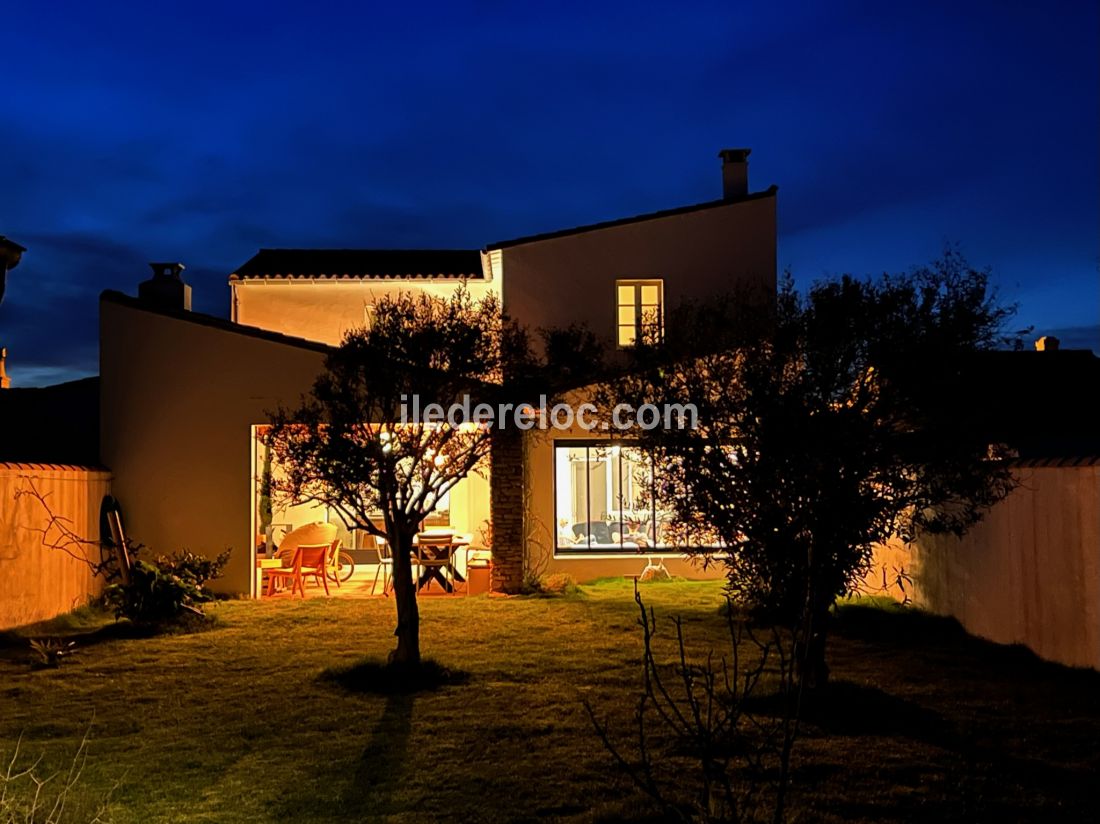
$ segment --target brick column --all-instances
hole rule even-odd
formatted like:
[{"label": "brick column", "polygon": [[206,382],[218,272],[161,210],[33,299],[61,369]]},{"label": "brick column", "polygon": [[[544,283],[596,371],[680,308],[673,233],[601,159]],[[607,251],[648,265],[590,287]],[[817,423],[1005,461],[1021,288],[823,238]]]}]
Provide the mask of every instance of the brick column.
[{"label": "brick column", "polygon": [[491,448],[490,503],[492,527],[492,591],[511,593],[519,592],[523,581],[524,559],[524,501],[523,432],[514,427],[493,430]]}]

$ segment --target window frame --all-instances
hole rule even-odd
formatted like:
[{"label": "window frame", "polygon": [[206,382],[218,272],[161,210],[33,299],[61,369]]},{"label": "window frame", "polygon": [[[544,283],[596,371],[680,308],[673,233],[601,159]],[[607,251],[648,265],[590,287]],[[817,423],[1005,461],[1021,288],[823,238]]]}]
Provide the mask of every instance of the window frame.
[{"label": "window frame", "polygon": [[[647,548],[629,547],[623,546],[622,518],[619,519],[620,537],[618,544],[612,546],[594,545],[590,543],[561,545],[558,524],[558,494],[559,490],[557,466],[558,450],[584,448],[588,450],[616,447],[644,452],[644,448],[638,440],[602,439],[558,439],[551,442],[553,479],[552,490],[553,536],[554,556],[562,558],[644,556],[677,558],[684,554],[673,546],[656,546],[657,531],[656,468],[650,461],[649,472],[649,518],[654,530],[653,535],[654,545]],[[612,470],[619,479],[619,512],[623,512],[622,487],[623,459],[620,451],[617,464]],[[584,497],[586,502],[585,523],[591,523],[591,489],[586,486]],[[607,483],[612,487],[610,476]]]},{"label": "window frame", "polygon": [[[624,349],[635,345],[645,329],[655,325],[659,337],[663,337],[664,329],[664,278],[651,278],[623,278],[615,280],[615,302],[614,335],[617,348]],[[622,330],[632,328],[621,321],[621,313],[624,308],[632,308],[633,320],[633,338],[628,342],[623,343]],[[643,302],[643,289],[647,286],[657,286],[657,304],[647,304]],[[632,304],[624,304],[620,302],[620,288],[633,288]],[[644,322],[644,311],[655,306],[657,311],[656,319],[651,325]]]}]

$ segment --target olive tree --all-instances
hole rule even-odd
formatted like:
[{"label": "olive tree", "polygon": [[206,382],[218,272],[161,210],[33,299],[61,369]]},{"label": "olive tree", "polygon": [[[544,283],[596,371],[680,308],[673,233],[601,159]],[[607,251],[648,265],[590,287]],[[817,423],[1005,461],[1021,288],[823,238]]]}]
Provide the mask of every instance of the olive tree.
[{"label": "olive tree", "polygon": [[1004,325],[1015,309],[999,305],[984,272],[972,269],[958,253],[948,252],[940,261],[907,274],[868,280],[845,277],[816,283],[801,295],[786,277],[774,305],[763,307],[734,294],[672,313],[664,338],[639,341],[624,374],[603,387],[604,403],[694,403],[698,413],[698,428],[638,431],[638,439],[654,454],[657,505],[673,514],[687,553],[726,564],[731,591],[745,603],[774,617],[806,622],[804,662],[810,686],[826,681],[825,643],[828,612],[837,597],[851,591],[868,569],[875,545],[896,536],[910,538],[921,530],[962,534],[1013,487],[1011,473],[975,417],[958,402],[975,355],[1002,344]]},{"label": "olive tree", "polygon": [[504,319],[497,298],[474,301],[464,287],[448,299],[406,292],[383,298],[374,308],[369,326],[348,333],[339,347],[326,358],[324,371],[298,409],[278,409],[263,437],[277,468],[270,480],[273,493],[291,502],[317,502],[333,509],[347,525],[385,540],[392,550],[397,642],[391,661],[414,665],[420,661],[419,616],[411,564],[415,537],[422,523],[451,489],[470,474],[486,472],[493,431],[489,423],[466,420],[453,425],[429,408],[434,403],[445,409],[465,398],[495,403],[501,396],[502,377],[512,363],[529,363],[526,338]]}]

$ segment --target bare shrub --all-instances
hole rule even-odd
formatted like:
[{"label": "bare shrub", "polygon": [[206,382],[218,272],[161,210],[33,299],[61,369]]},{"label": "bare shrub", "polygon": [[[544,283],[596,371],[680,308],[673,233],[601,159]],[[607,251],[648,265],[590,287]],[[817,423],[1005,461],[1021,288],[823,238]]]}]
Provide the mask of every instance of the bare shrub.
[{"label": "bare shrub", "polygon": [[657,619],[634,587],[643,639],[643,687],[638,700],[632,737],[611,730],[587,699],[584,704],[597,734],[621,771],[658,807],[666,820],[693,822],[785,821],[792,751],[797,735],[803,682],[794,658],[802,628],[755,630],[729,601],[725,608],[730,651],[716,659],[711,651],[702,662],[689,661],[681,618],[670,619],[675,629],[674,660],[663,664],[656,647]]},{"label": "bare shrub", "polygon": [[83,736],[67,770],[44,774],[40,768],[43,760],[41,756],[28,765],[21,764],[22,735],[18,740],[10,758],[0,772],[0,824],[61,824],[65,822],[90,822],[94,824],[108,821],[110,793],[90,800],[80,786],[88,755],[89,729]]}]

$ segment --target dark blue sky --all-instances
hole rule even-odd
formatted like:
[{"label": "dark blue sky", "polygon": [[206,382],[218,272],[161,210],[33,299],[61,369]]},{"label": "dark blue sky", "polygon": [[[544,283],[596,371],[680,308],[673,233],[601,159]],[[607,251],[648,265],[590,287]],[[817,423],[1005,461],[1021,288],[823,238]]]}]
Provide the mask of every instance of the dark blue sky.
[{"label": "dark blue sky", "polygon": [[261,246],[478,247],[489,241],[711,199],[720,195],[719,147],[751,146],[751,187],[780,186],[780,263],[804,283],[829,273],[899,271],[937,256],[946,242],[958,243],[974,264],[991,267],[1005,299],[1021,303],[1020,322],[1100,350],[1098,13],[1096,2],[933,2],[520,4],[221,3],[14,3],[6,5],[0,65],[0,231],[29,248],[0,309],[0,335],[17,385],[41,384],[96,371],[96,295],[106,287],[133,292],[149,260],[183,260],[200,310],[226,312],[226,275]]}]

